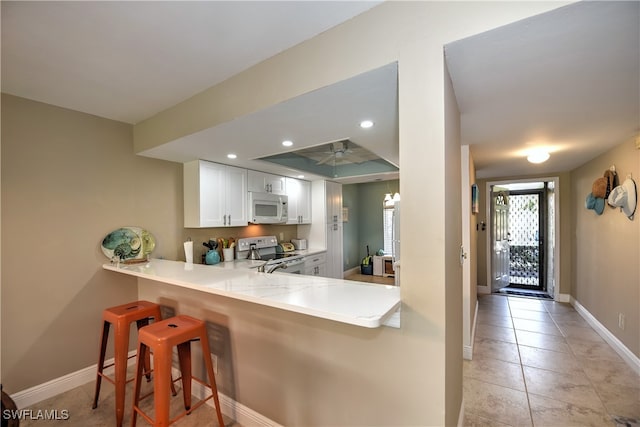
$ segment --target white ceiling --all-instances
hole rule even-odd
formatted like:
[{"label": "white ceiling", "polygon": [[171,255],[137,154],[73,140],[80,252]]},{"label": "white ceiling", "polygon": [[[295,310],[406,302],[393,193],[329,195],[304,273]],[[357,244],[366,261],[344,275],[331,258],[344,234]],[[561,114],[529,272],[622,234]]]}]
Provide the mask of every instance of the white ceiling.
[{"label": "white ceiling", "polygon": [[[624,141],[632,139],[640,132],[640,1],[590,2],[576,3],[447,45],[445,49],[447,62],[460,112],[463,143],[471,146],[478,177],[483,178],[570,171]],[[537,146],[547,147],[551,153],[551,159],[542,165],[531,165],[526,160],[525,151]]]},{"label": "white ceiling", "polygon": [[198,93],[260,62],[358,15],[382,1],[368,1],[82,1],[58,2],[2,1],[2,91],[19,96],[129,123],[137,123]]},{"label": "white ceiling", "polygon": [[[312,2],[14,2],[2,1],[2,92],[135,124],[253,65],[375,6],[378,2]],[[569,171],[640,131],[640,2],[582,2],[447,45],[446,58],[460,110],[463,143],[471,145],[479,178]],[[297,149],[347,137],[398,166],[396,64],[377,70],[154,149],[144,154],[179,161],[201,158],[222,161],[232,148],[239,155],[238,165],[291,175],[295,174],[251,159],[286,151],[278,144],[283,138],[295,139]],[[553,157],[544,165],[534,166],[523,161],[523,151],[536,144],[549,145]],[[365,132],[354,126],[365,117],[377,121],[373,131]]]}]

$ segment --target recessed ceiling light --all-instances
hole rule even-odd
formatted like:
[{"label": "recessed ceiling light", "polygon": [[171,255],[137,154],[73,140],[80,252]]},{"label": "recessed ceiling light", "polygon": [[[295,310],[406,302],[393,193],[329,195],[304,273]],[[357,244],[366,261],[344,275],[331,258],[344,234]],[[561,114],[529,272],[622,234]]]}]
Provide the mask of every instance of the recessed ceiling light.
[{"label": "recessed ceiling light", "polygon": [[549,159],[550,155],[549,152],[543,149],[535,149],[530,151],[527,160],[531,163],[537,164],[542,163]]},{"label": "recessed ceiling light", "polygon": [[293,145],[293,142],[289,140],[286,140],[282,142],[282,145],[288,147]]},{"label": "recessed ceiling light", "polygon": [[299,175],[296,177],[300,179],[304,178],[304,175]]},{"label": "recessed ceiling light", "polygon": [[370,128],[375,124],[370,120],[365,120],[360,123],[360,127],[364,128],[365,129]]},{"label": "recessed ceiling light", "polygon": [[236,159],[237,157],[237,155],[232,153],[228,154],[227,153],[227,158],[232,159]]}]

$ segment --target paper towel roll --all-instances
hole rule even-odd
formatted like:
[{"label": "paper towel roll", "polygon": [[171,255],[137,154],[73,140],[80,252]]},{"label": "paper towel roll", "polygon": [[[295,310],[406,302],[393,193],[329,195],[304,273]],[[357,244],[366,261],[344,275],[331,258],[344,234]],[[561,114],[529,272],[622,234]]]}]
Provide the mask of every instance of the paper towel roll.
[{"label": "paper towel roll", "polygon": [[191,264],[193,263],[193,241],[185,241],[184,244],[185,257],[186,263]]}]

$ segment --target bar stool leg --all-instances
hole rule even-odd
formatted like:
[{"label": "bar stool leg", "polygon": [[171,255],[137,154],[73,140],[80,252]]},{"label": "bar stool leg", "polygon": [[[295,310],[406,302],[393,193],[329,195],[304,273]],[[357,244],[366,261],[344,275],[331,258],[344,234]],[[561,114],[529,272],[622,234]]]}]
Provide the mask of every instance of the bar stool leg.
[{"label": "bar stool leg", "polygon": [[206,369],[207,369],[210,381],[211,389],[213,394],[213,398],[215,405],[216,413],[219,427],[224,427],[225,425],[222,417],[216,382],[213,368],[213,364],[211,360],[211,355],[205,328],[203,333],[201,341],[202,349],[203,356],[205,360]]},{"label": "bar stool leg", "polygon": [[190,411],[191,407],[191,385],[192,379],[191,356],[191,345],[190,341],[188,341],[177,345],[182,381],[183,391],[184,406],[187,411]]},{"label": "bar stool leg", "polygon": [[135,427],[137,419],[137,414],[136,408],[138,407],[140,394],[141,384],[141,380],[143,369],[143,365],[139,361],[149,354],[148,351],[147,346],[141,343],[139,343],[137,351],[138,359],[136,365],[136,372],[134,382],[134,389],[133,410],[132,414],[131,427]]},{"label": "bar stool leg", "polygon": [[170,403],[169,392],[171,380],[172,352],[170,347],[160,346],[154,350],[154,367],[156,374],[154,379],[154,383],[155,427],[165,427],[169,425],[170,409]]},{"label": "bar stool leg", "polygon": [[103,328],[101,336],[101,343],[97,374],[95,391],[93,404],[91,409],[96,409],[98,404],[99,395],[100,391],[105,358],[109,332],[110,323],[104,320],[103,324]]},{"label": "bar stool leg", "polygon": [[115,375],[116,403],[116,416],[117,426],[121,427],[123,423],[125,402],[126,378],[126,374],[128,354],[129,338],[130,326],[125,320],[116,324],[116,329],[114,347]]},{"label": "bar stool leg", "polygon": [[[145,375],[148,383],[151,379],[151,369],[150,356],[148,352],[144,361]],[[149,325],[149,318],[145,318],[145,319],[138,320],[136,321],[136,325],[138,330],[143,327]]]}]

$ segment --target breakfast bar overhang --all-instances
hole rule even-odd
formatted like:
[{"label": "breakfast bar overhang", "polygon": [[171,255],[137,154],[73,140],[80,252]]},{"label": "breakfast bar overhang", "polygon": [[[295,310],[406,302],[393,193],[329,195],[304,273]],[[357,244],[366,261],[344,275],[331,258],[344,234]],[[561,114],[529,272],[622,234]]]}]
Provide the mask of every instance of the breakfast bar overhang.
[{"label": "breakfast bar overhang", "polygon": [[400,291],[398,287],[357,282],[314,276],[258,272],[256,268],[239,267],[237,263],[226,265],[213,266],[158,259],[152,259],[142,264],[103,264],[104,269],[141,278],[270,307],[367,328],[377,328],[385,324],[401,305]]}]

